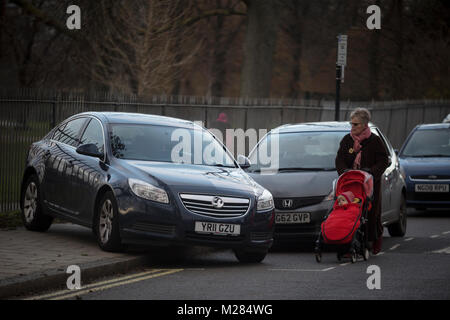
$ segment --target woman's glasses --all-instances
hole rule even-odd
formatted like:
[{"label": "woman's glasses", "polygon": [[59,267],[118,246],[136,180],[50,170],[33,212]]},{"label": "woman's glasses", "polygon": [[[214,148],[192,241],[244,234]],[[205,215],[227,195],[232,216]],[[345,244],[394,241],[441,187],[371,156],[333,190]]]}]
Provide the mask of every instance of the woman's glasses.
[{"label": "woman's glasses", "polygon": [[351,126],[357,126],[361,124],[362,123],[359,123],[349,122]]}]

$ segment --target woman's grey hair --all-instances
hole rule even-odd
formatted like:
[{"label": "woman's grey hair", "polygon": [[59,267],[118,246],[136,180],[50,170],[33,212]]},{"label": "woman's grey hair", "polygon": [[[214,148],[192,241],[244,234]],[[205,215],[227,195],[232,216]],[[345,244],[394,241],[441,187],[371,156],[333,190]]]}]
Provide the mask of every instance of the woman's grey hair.
[{"label": "woman's grey hair", "polygon": [[369,123],[371,119],[371,115],[369,110],[365,108],[356,108],[356,109],[352,111],[350,115],[350,119],[356,117],[361,120],[363,124],[367,125]]}]

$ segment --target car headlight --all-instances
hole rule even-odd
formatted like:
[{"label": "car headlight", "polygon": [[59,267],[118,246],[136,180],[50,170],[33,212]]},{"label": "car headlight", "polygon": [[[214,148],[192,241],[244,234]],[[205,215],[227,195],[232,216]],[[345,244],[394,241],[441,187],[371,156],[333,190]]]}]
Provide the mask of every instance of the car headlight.
[{"label": "car headlight", "polygon": [[274,208],[274,203],[272,195],[268,190],[264,190],[261,196],[258,197],[257,202],[257,211],[264,211],[269,210]]},{"label": "car headlight", "polygon": [[337,179],[335,179],[332,184],[332,189],[329,194],[325,197],[324,201],[330,201],[335,199],[335,195],[336,189]]},{"label": "car headlight", "polygon": [[334,191],[334,189],[332,189],[330,193],[325,197],[324,201],[329,201],[334,200],[334,194],[335,196]]},{"label": "car headlight", "polygon": [[169,199],[167,194],[164,190],[149,183],[140,180],[129,178],[128,181],[130,187],[133,193],[137,196],[145,199],[154,201],[162,203],[169,203]]}]

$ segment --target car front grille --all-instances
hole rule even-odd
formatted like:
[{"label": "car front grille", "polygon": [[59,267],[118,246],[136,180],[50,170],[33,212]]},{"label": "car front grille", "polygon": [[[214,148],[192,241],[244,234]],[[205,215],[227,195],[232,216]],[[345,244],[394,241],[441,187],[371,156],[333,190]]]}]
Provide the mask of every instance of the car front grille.
[{"label": "car front grille", "polygon": [[440,174],[434,175],[430,174],[428,175],[420,175],[410,176],[410,178],[412,181],[417,180],[424,180],[432,182],[434,182],[437,180],[450,180],[450,175],[438,175]]},{"label": "car front grille", "polygon": [[[180,195],[183,204],[187,210],[193,213],[210,217],[221,218],[227,218],[238,217],[242,216],[246,214],[249,208],[250,200],[246,198],[228,197],[224,197],[220,196],[218,197],[211,195],[182,194],[181,194]],[[224,206],[214,206],[213,202],[215,198],[220,198]]]},{"label": "car front grille", "polygon": [[173,225],[168,225],[154,224],[142,221],[139,221],[134,224],[132,228],[135,230],[149,232],[162,234],[169,235],[174,235],[175,233],[175,226]]},{"label": "car front grille", "polygon": [[[316,196],[312,197],[308,197],[288,198],[275,198],[274,200],[275,206],[275,208],[281,210],[292,210],[311,205],[317,204],[323,201],[325,197],[326,196]],[[287,207],[283,205],[283,200],[290,200],[291,206]]]},{"label": "car front grille", "polygon": [[411,200],[420,201],[450,201],[449,193],[448,192],[444,193],[421,193],[415,192],[413,195]]},{"label": "car front grille", "polygon": [[190,240],[203,241],[209,241],[219,243],[238,243],[244,241],[245,237],[244,235],[238,235],[234,236],[230,235],[221,235],[201,234],[193,232],[186,232],[185,235],[186,239]]}]

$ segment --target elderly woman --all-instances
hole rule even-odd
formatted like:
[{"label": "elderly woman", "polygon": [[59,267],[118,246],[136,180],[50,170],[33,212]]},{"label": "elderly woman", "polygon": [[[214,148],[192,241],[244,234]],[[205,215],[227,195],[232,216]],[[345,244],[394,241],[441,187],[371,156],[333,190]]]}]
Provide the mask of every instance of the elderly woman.
[{"label": "elderly woman", "polygon": [[381,195],[380,190],[382,174],[388,166],[388,154],[380,138],[376,135],[372,134],[368,124],[371,117],[370,112],[364,108],[357,108],[350,115],[351,132],[342,138],[335,162],[339,176],[347,169],[359,169],[367,171],[373,175],[374,183],[374,199],[372,205],[372,209],[368,216],[369,222],[368,221],[369,233],[368,231],[369,240],[372,244],[372,251],[375,255],[381,250],[381,246],[383,230],[381,219]]}]

